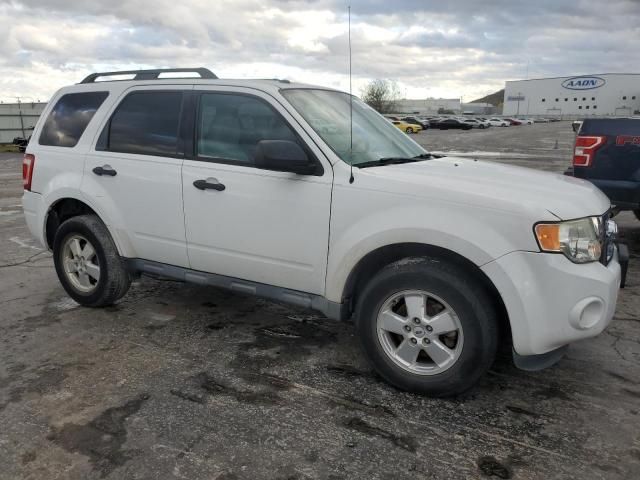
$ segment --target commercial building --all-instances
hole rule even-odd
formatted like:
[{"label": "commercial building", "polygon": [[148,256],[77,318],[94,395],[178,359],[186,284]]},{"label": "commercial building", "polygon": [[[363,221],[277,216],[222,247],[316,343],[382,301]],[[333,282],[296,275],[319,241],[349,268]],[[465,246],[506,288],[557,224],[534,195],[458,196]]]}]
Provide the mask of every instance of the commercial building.
[{"label": "commercial building", "polygon": [[476,102],[470,103],[463,103],[461,106],[463,115],[480,115],[478,116],[487,115],[493,115],[497,113],[497,108],[493,105],[488,103]]},{"label": "commercial building", "polygon": [[15,137],[19,137],[28,138],[30,135],[38,119],[45,107],[47,103],[0,103],[0,143],[11,143]]},{"label": "commercial building", "polygon": [[607,73],[600,74],[511,81],[507,81],[505,87],[503,114],[509,116],[525,115],[581,117],[594,115],[603,116],[626,116],[640,113],[640,74],[618,74]]},{"label": "commercial building", "polygon": [[439,112],[446,111],[457,113],[461,113],[461,103],[460,99],[425,98],[427,99],[403,99],[395,101],[395,109],[397,113],[409,113],[419,115],[439,114]]}]

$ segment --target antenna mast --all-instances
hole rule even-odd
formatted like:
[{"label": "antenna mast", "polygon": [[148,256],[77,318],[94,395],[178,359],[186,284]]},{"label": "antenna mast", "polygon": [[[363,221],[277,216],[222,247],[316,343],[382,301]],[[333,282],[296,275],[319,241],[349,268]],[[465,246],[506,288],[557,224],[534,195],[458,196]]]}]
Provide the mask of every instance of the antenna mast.
[{"label": "antenna mast", "polygon": [[354,182],[353,169],[353,122],[352,81],[352,64],[351,41],[351,7],[349,4],[348,9],[348,38],[349,60],[349,96],[350,118],[350,175],[349,182],[350,184]]}]

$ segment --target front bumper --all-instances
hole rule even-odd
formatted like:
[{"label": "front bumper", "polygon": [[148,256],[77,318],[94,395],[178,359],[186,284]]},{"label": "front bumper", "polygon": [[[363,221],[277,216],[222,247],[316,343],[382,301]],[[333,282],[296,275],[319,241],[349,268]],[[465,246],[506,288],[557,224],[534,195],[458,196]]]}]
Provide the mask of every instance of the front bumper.
[{"label": "front bumper", "polygon": [[492,281],[500,293],[508,313],[512,332],[514,351],[520,356],[544,354],[560,348],[574,341],[595,336],[602,332],[613,318],[621,279],[621,271],[617,249],[607,266],[597,262],[585,264],[574,264],[561,254],[539,253],[518,251],[506,255],[483,266],[482,269]]}]

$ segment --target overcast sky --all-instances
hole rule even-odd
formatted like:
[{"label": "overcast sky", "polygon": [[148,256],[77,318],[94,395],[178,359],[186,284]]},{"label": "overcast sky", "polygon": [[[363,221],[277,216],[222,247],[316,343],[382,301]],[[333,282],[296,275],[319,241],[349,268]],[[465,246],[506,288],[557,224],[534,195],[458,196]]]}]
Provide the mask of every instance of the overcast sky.
[{"label": "overcast sky", "polygon": [[608,72],[640,72],[640,0],[351,0],[45,0],[0,0],[0,100],[13,102],[18,95],[27,100],[47,100],[58,87],[77,82],[90,72],[118,69],[187,66],[208,66],[221,78],[283,78],[348,89],[347,26],[347,4],[352,5],[352,30],[354,94],[371,78],[385,78],[397,81],[403,94],[410,98],[439,97],[473,99],[504,87],[504,80]]}]

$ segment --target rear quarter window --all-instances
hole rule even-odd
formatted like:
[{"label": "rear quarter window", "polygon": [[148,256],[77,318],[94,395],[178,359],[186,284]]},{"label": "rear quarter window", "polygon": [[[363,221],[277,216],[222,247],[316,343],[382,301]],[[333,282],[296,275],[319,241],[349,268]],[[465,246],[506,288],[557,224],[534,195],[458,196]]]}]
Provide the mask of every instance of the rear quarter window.
[{"label": "rear quarter window", "polygon": [[39,139],[39,145],[65,147],[73,147],[77,144],[91,119],[107,97],[109,92],[84,92],[82,93],[71,93],[63,95],[57,102],[45,120]]}]

